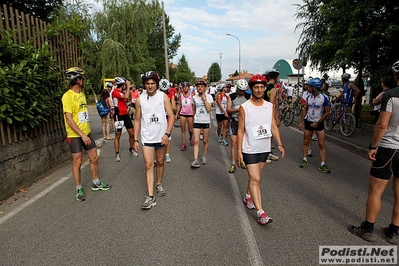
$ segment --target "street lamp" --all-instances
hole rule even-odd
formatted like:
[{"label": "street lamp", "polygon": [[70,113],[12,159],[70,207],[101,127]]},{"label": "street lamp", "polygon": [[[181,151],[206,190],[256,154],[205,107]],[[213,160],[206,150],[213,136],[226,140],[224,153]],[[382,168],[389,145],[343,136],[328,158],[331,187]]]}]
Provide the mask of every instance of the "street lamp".
[{"label": "street lamp", "polygon": [[237,39],[239,44],[239,78],[240,80],[241,68],[241,48],[240,39],[236,36],[231,34],[227,34],[225,35],[233,37]]},{"label": "street lamp", "polygon": [[221,79],[219,80],[222,80],[222,75],[223,77],[222,70],[222,57],[223,53],[219,53],[220,57],[220,65],[221,75]]}]

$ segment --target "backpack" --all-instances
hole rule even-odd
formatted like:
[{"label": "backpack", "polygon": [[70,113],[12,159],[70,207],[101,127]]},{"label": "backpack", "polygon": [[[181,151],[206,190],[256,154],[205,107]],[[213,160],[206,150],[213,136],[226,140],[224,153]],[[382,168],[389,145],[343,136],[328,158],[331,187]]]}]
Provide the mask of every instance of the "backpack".
[{"label": "backpack", "polygon": [[107,114],[111,111],[110,110],[107,105],[105,101],[106,100],[101,100],[96,103],[98,113],[100,116],[104,116],[109,115]]}]

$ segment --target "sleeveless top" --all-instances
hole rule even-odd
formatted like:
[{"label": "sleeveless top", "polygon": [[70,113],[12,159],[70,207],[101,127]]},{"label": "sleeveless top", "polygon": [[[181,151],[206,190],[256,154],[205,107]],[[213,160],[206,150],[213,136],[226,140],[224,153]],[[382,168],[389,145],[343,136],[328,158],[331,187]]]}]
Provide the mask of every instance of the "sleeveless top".
[{"label": "sleeveless top", "polygon": [[[245,123],[245,132],[243,137],[242,148],[242,153],[253,154],[262,153],[271,151],[271,140],[272,134],[271,129],[273,108],[273,104],[263,100],[263,104],[260,106],[255,105],[249,100],[241,105],[244,111]],[[261,114],[263,115],[256,115]]]},{"label": "sleeveless top", "polygon": [[350,82],[349,82],[345,84],[343,90],[343,103],[346,104],[351,104],[353,100],[354,94],[354,90],[349,88],[349,86]]},{"label": "sleeveless top", "polygon": [[[220,97],[221,101],[221,104],[224,110],[226,111],[227,109],[228,95],[224,94],[220,94],[216,97]],[[216,106],[216,114],[224,114],[220,108],[218,104]]]},{"label": "sleeveless top", "polygon": [[181,96],[181,105],[180,114],[183,115],[193,115],[193,105],[192,107],[193,102],[192,98],[193,98],[192,94],[190,93],[186,98],[182,92]]},{"label": "sleeveless top", "polygon": [[139,97],[140,97],[141,117],[141,143],[160,143],[162,138],[165,134],[167,127],[166,113],[164,105],[164,93],[157,90],[156,95],[148,97],[147,92],[142,93]]}]

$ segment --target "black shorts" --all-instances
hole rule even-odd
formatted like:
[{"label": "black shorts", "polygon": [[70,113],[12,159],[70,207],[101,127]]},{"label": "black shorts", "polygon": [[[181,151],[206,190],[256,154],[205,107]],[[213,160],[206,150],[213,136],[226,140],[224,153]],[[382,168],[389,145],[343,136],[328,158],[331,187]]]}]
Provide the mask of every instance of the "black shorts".
[{"label": "black shorts", "polygon": [[192,118],[195,116],[191,115],[187,115],[181,114],[178,116],[188,118]]},{"label": "black shorts", "polygon": [[194,123],[193,126],[193,128],[202,129],[206,129],[210,128],[210,124],[208,123]]},{"label": "black shorts", "polygon": [[163,145],[160,143],[143,143],[143,146],[149,147],[153,147],[157,150],[161,148],[165,147],[165,145]]},{"label": "black shorts", "polygon": [[315,128],[310,125],[316,122],[314,122],[305,120],[304,121],[305,130],[312,131],[320,131],[324,130],[324,123],[321,123]]},{"label": "black shorts", "polygon": [[373,161],[370,171],[370,175],[380,179],[389,180],[391,176],[399,178],[399,150],[379,147],[377,151],[376,157],[376,161]]},{"label": "black shorts", "polygon": [[270,152],[263,152],[265,153],[260,153],[252,154],[242,153],[243,157],[243,159],[246,165],[251,164],[256,164],[261,162],[265,163],[267,159]]},{"label": "black shorts", "polygon": [[90,139],[91,140],[91,144],[88,146],[84,143],[81,137],[72,138],[68,138],[67,141],[71,151],[71,153],[81,153],[84,148],[86,151],[89,150],[96,148],[96,144],[95,141],[90,133],[88,136]]},{"label": "black shorts", "polygon": [[[131,129],[133,128],[133,124],[131,119],[129,115],[118,115],[116,116],[115,117],[115,121],[124,121],[124,127],[127,129]],[[118,132],[120,132],[123,130],[121,129],[123,128],[115,130]]]},{"label": "black shorts", "polygon": [[228,117],[227,117],[223,114],[216,114],[216,118],[217,122],[221,122],[225,120],[227,120],[230,118]]},{"label": "black shorts", "polygon": [[238,131],[238,121],[237,121],[233,118],[232,120],[231,118],[230,125],[230,134],[232,137],[232,135],[236,136]]}]

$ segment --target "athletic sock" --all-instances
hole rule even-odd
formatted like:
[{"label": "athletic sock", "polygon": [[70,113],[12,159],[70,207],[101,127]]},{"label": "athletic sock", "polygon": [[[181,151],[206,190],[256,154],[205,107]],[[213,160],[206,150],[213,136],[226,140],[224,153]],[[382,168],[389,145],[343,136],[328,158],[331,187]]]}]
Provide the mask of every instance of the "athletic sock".
[{"label": "athletic sock", "polygon": [[81,185],[77,185],[79,186],[76,186],[76,191],[77,191],[83,187]]},{"label": "athletic sock", "polygon": [[98,178],[97,179],[93,179],[93,184],[98,185],[100,184],[100,182]]}]

